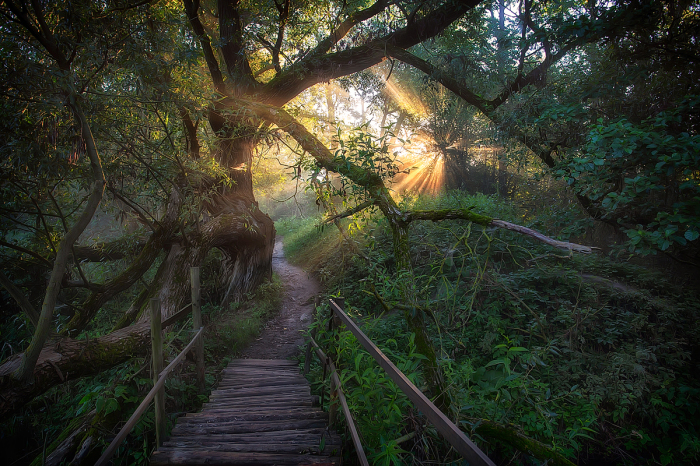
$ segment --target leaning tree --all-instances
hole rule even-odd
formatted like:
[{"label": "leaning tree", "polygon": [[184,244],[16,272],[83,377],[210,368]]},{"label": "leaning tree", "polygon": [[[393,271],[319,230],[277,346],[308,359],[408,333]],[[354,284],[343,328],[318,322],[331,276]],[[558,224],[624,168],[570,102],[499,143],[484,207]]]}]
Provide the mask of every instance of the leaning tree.
[{"label": "leaning tree", "polygon": [[[12,59],[6,95],[9,114],[35,131],[22,133],[21,144],[5,144],[9,182],[34,184],[34,193],[25,186],[24,203],[10,187],[4,193],[23,207],[7,212],[6,220],[15,226],[32,216],[38,224],[26,229],[51,244],[48,253],[35,251],[9,233],[3,237],[3,247],[52,271],[31,343],[24,353],[13,356],[2,365],[3,412],[8,412],[56,383],[100,370],[123,360],[144,345],[139,317],[149,296],[160,295],[164,318],[174,313],[188,293],[182,271],[199,264],[212,247],[222,250],[225,299],[235,299],[269,275],[274,234],[273,221],[258,209],[252,191],[251,166],[253,151],[273,124],[293,137],[328,169],[341,170],[318,140],[281,108],[288,102],[313,85],[362,70],[386,60],[387,46],[408,48],[437,35],[479,2],[433,2],[426,4],[391,2],[295,5],[291,2],[219,2],[215,5],[183,1],[185,24],[178,30],[171,6],[121,2],[89,3],[68,6],[7,0],[3,4],[5,53]],[[100,245],[91,252],[75,244],[100,204],[106,184],[111,197],[152,231],[131,247],[132,261],[112,279],[97,284],[79,266],[86,257],[108,258],[115,245]],[[162,259],[154,279],[117,322],[114,334],[84,343],[84,350],[60,352],[88,327],[105,303],[135,285],[158,258]],[[348,162],[342,168],[352,180],[375,191],[383,210],[396,219],[395,203],[380,179]],[[62,326],[59,345],[51,337],[58,295],[70,287],[82,290],[80,305],[68,302],[70,320]],[[122,118],[161,123],[161,129],[141,128],[141,138],[129,138],[116,123],[116,100],[139,101],[140,105],[119,105]],[[156,180],[159,199],[137,202],[132,198],[141,178],[131,170]],[[49,158],[66,170],[59,183],[43,182],[35,169],[44,169]],[[404,264],[407,254],[403,219],[397,229]],[[201,77],[203,64],[209,81],[188,82],[182,61],[192,76]],[[100,153],[114,155],[106,178]],[[137,145],[156,138],[171,148]],[[172,130],[173,113],[177,115],[182,130]],[[55,192],[69,193],[63,207]],[[121,188],[125,179],[132,184],[132,192]],[[53,108],[51,118],[41,117],[49,113],[38,105]],[[86,160],[90,160],[91,178],[85,175]],[[23,301],[28,316],[37,314]],[[94,137],[99,117],[100,137]],[[89,353],[91,364],[81,364]],[[28,119],[19,116],[36,110]],[[12,280],[2,280],[12,290]],[[122,249],[111,256],[126,255]],[[8,127],[5,134],[18,134]]]}]

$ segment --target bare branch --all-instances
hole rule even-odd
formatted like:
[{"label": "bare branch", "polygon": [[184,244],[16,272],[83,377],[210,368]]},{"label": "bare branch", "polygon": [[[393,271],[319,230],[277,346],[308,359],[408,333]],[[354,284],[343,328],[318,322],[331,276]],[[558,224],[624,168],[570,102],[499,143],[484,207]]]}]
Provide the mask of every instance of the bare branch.
[{"label": "bare branch", "polygon": [[0,270],[0,283],[10,294],[30,320],[36,329],[39,321],[39,315],[21,290]]},{"label": "bare branch", "polygon": [[323,220],[322,224],[329,224],[343,218],[346,218],[355,214],[371,206],[376,204],[376,200],[371,199],[341,213],[334,215]]},{"label": "bare branch", "polygon": [[502,220],[494,219],[484,215],[478,214],[468,209],[445,209],[443,210],[419,211],[408,211],[403,214],[403,221],[408,222],[419,220],[425,220],[438,221],[452,219],[464,219],[483,226],[492,226],[517,232],[524,235],[529,236],[541,242],[557,248],[569,250],[586,254],[590,254],[595,248],[578,244],[556,240],[534,230],[526,227]]},{"label": "bare branch", "polygon": [[377,0],[374,4],[367,8],[356,12],[348,16],[327,38],[322,41],[311,51],[310,56],[324,54],[339,42],[356,25],[376,15],[384,10],[390,3],[386,0]]},{"label": "bare branch", "polygon": [[284,5],[280,5],[275,2],[280,14],[279,17],[279,26],[277,39],[272,51],[272,55],[273,65],[278,73],[281,72],[280,60],[279,58],[287,21],[289,16],[290,4],[290,0],[285,0]]},{"label": "bare branch", "polygon": [[21,246],[15,245],[2,240],[0,240],[0,245],[29,255],[37,259],[45,266],[49,268],[52,268],[52,263],[48,260],[42,256],[35,252]]}]

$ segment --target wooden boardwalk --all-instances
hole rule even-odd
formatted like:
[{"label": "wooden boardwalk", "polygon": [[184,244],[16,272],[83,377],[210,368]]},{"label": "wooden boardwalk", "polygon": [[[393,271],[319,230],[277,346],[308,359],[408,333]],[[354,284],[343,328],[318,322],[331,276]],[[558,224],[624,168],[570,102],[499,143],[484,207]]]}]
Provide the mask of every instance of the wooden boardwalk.
[{"label": "wooden boardwalk", "polygon": [[200,413],[189,414],[179,418],[170,438],[151,457],[151,465],[319,465],[340,465],[340,438],[328,429],[328,415],[316,406],[307,381],[300,373],[295,362],[286,360],[239,359],[231,361],[224,371],[218,389],[214,391]]}]

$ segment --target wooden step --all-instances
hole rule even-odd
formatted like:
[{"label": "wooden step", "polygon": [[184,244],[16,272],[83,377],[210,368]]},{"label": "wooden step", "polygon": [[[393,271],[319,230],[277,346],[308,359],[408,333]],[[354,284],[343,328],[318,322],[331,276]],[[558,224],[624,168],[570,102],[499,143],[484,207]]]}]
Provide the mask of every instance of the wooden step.
[{"label": "wooden step", "polygon": [[177,424],[179,425],[186,424],[191,425],[193,424],[233,422],[246,421],[280,420],[295,419],[327,419],[329,414],[316,410],[312,410],[307,410],[266,411],[246,412],[241,412],[237,411],[233,412],[205,413],[189,414],[178,419]]},{"label": "wooden step", "polygon": [[333,432],[329,433],[325,427],[320,428],[312,428],[301,430],[275,431],[267,432],[253,432],[233,434],[196,434],[183,438],[176,436],[170,437],[169,442],[186,441],[192,441],[208,443],[239,443],[260,444],[269,443],[320,442],[322,438],[332,443],[337,443],[334,439],[340,438]]},{"label": "wooden step", "polygon": [[151,457],[150,465],[169,465],[194,466],[199,465],[222,466],[258,466],[262,465],[289,466],[331,466],[340,465],[340,458],[316,455],[281,454],[252,452],[230,452],[210,451],[204,454],[200,451],[187,449],[175,449],[164,451],[155,451]]},{"label": "wooden step", "polygon": [[310,428],[321,428],[327,426],[327,419],[300,419],[298,420],[266,421],[261,421],[229,422],[213,424],[178,424],[173,428],[172,435],[212,434],[216,433],[221,434],[227,434],[255,432],[262,432],[286,430],[296,430]]},{"label": "wooden step", "polygon": [[340,451],[340,443],[331,444],[326,442],[323,443],[323,449],[321,449],[321,443],[319,441],[306,443],[297,441],[293,443],[276,443],[254,444],[245,443],[241,444],[229,443],[220,443],[216,444],[208,443],[202,443],[190,441],[182,441],[178,442],[166,442],[158,451],[165,452],[177,449],[184,450],[231,452],[247,452],[301,454],[319,454],[338,455]]}]

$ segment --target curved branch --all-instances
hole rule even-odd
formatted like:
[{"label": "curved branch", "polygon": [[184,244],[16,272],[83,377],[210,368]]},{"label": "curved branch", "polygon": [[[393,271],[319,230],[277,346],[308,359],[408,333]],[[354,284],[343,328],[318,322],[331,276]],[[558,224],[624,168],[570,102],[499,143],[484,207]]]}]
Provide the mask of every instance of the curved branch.
[{"label": "curved branch", "polygon": [[177,220],[182,201],[177,189],[172,189],[167,213],[160,226],[149,239],[138,256],[129,267],[113,279],[103,285],[96,291],[89,296],[82,306],[80,310],[76,312],[67,325],[64,333],[69,333],[73,335],[85,328],[103,304],[118,294],[129,288],[135,283],[148,271],[155,260],[169,241],[178,225]]},{"label": "curved branch", "polygon": [[321,82],[355,73],[375,65],[386,59],[386,48],[392,45],[405,49],[438,35],[449,25],[482,1],[480,0],[470,0],[458,2],[447,2],[427,15],[394,32],[360,46],[324,55],[312,54],[280,73],[262,87],[262,101],[280,107],[309,87]]},{"label": "curved branch", "polygon": [[344,218],[351,216],[371,206],[376,204],[376,200],[372,199],[359,204],[353,208],[347,210],[341,213],[334,215],[323,220],[322,224],[329,224],[338,220]]},{"label": "curved branch", "polygon": [[275,2],[280,14],[279,17],[279,26],[277,38],[275,44],[272,49],[272,57],[273,65],[278,73],[281,72],[280,59],[280,54],[286,26],[288,20],[290,7],[290,0],[285,0],[283,5],[280,5]]},{"label": "curved branch", "polygon": [[578,244],[556,240],[534,230],[526,227],[502,220],[492,218],[484,215],[478,214],[468,209],[446,209],[442,210],[420,211],[408,211],[402,214],[404,222],[411,222],[417,220],[426,220],[437,221],[453,219],[461,219],[470,221],[483,226],[491,226],[509,230],[531,237],[539,241],[554,247],[573,251],[586,254],[590,254],[595,248]]},{"label": "curved branch", "polygon": [[53,35],[44,20],[40,5],[36,0],[32,1],[32,5],[38,20],[41,30],[39,30],[30,18],[25,8],[20,9],[15,5],[13,0],[5,0],[5,2],[12,13],[17,18],[14,20],[27,30],[44,48],[56,62],[61,70],[66,71],[70,70],[70,62],[61,51]]},{"label": "curved branch", "polygon": [[205,58],[214,86],[220,93],[225,94],[225,88],[222,74],[220,68],[209,39],[199,18],[198,12],[199,8],[199,0],[183,0],[185,12],[194,32],[202,47]]},{"label": "curved branch", "polygon": [[401,212],[389,193],[381,178],[373,172],[364,169],[344,159],[335,157],[328,148],[284,110],[240,99],[236,100],[230,99],[231,106],[239,105],[243,109],[253,112],[260,118],[276,125],[292,137],[321,165],[328,170],[345,175],[355,183],[367,189],[375,204],[379,206],[390,222],[400,222],[405,225],[415,220],[429,220],[436,221],[450,219],[465,219],[486,226],[494,226],[518,232],[555,247],[583,253],[592,253],[591,247],[555,240],[531,229],[475,213],[467,209],[452,209],[432,211],[415,211]]},{"label": "curved branch", "polygon": [[327,38],[322,41],[310,52],[310,56],[325,54],[343,38],[344,38],[351,29],[358,24],[382,12],[390,3],[386,0],[379,0],[366,9],[357,11],[349,15]]},{"label": "curved branch", "polygon": [[389,57],[394,58],[411,66],[423,72],[431,78],[441,84],[468,103],[474,106],[488,117],[494,109],[489,101],[481,97],[473,92],[454,78],[440,70],[430,63],[402,48],[393,46],[386,47],[386,53]]},{"label": "curved branch", "polygon": [[35,252],[21,246],[15,245],[7,242],[3,240],[0,240],[0,245],[23,253],[31,256],[38,260],[45,266],[49,268],[52,268],[52,263],[48,260],[42,256]]}]

